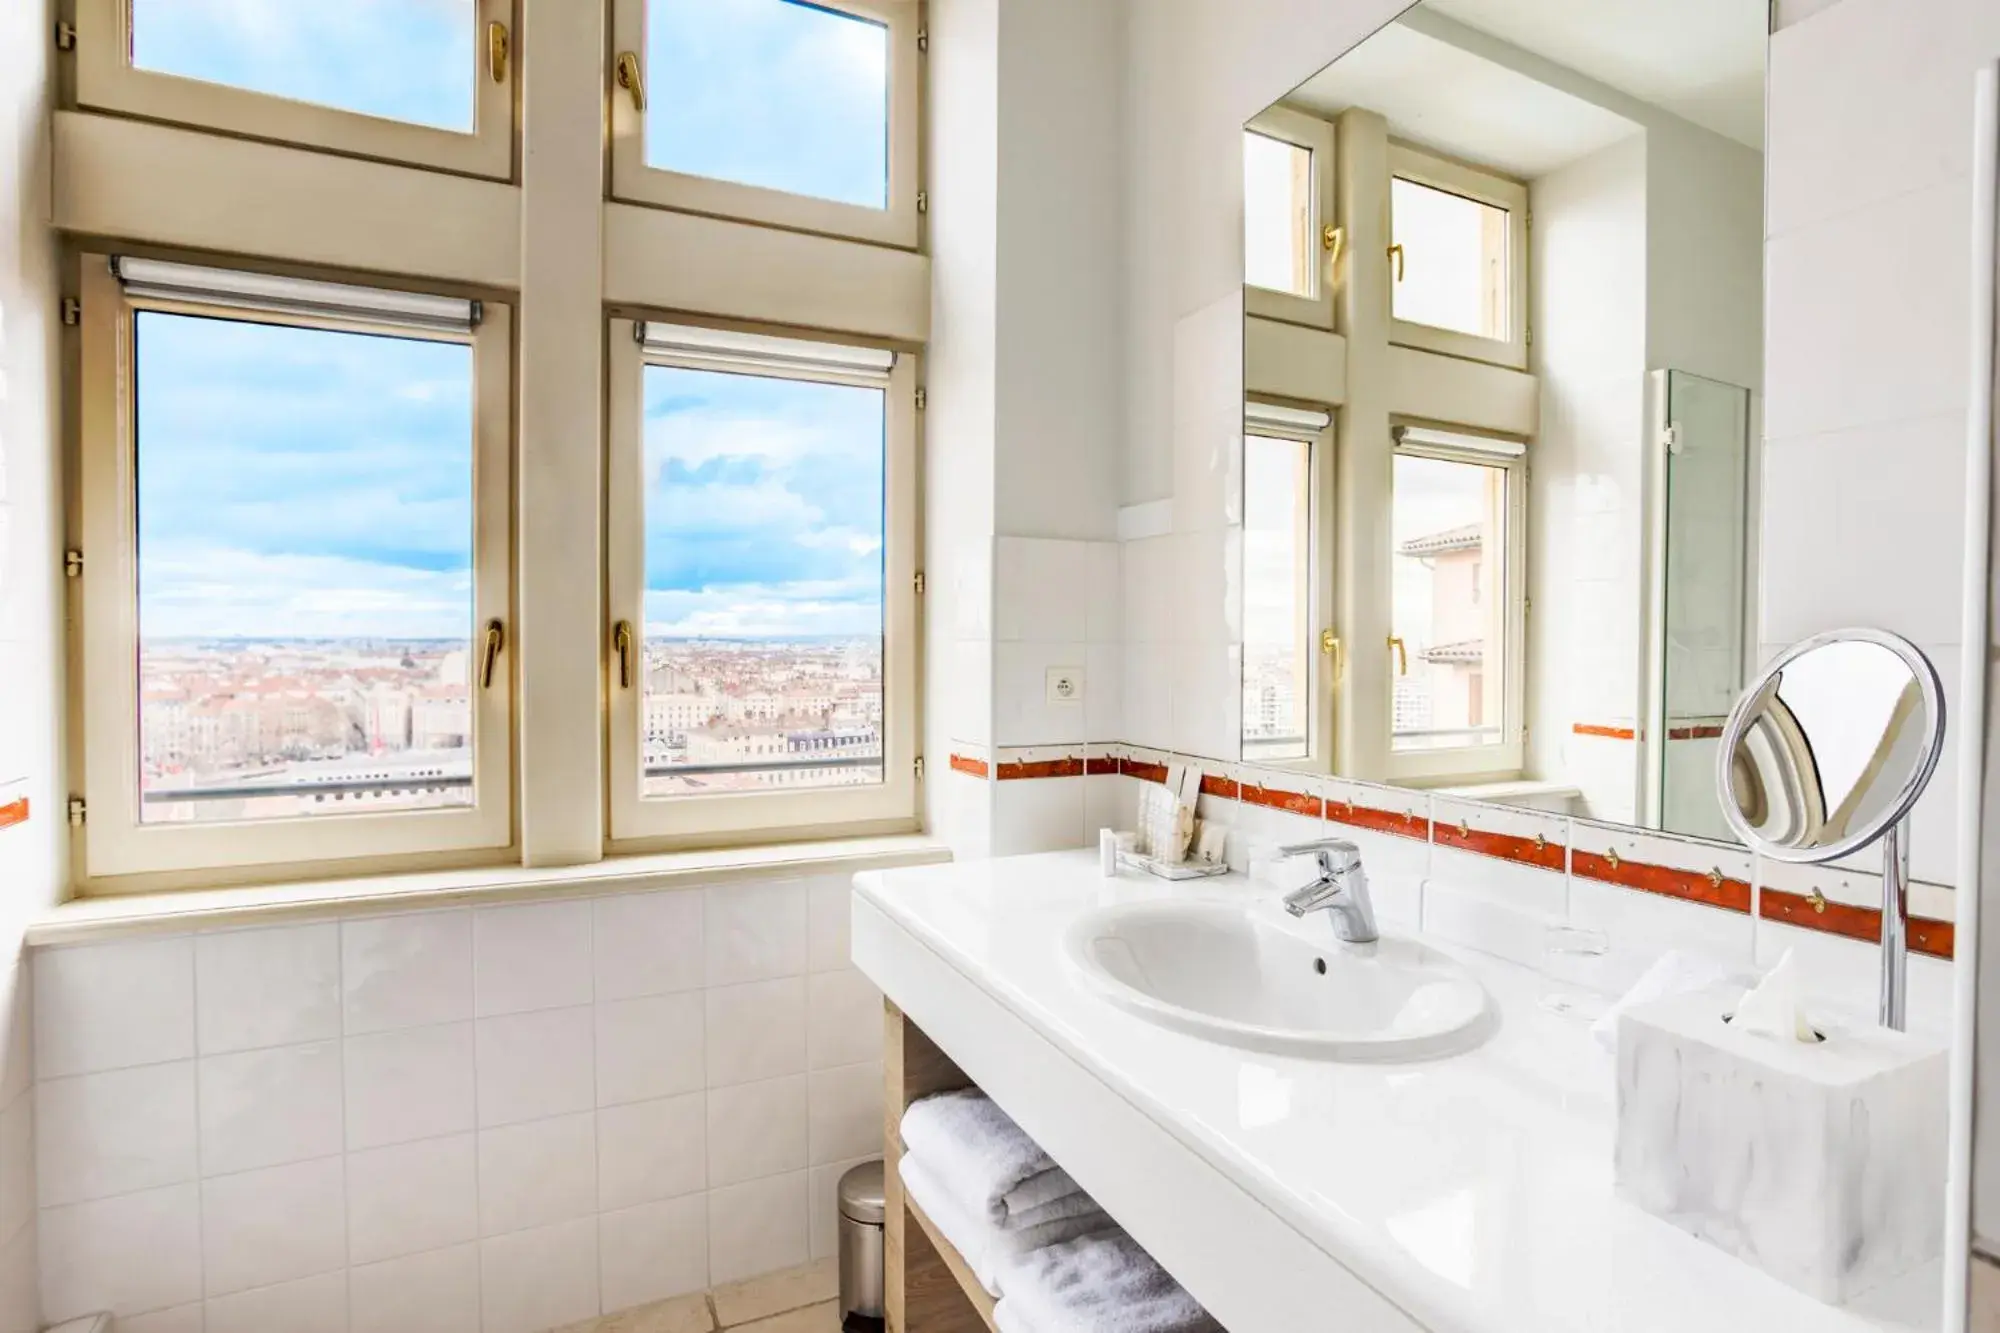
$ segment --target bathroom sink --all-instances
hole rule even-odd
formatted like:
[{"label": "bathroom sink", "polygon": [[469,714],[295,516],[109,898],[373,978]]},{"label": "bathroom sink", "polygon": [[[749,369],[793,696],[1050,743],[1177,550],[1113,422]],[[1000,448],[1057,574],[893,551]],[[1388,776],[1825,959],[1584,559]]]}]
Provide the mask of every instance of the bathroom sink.
[{"label": "bathroom sink", "polygon": [[1067,957],[1085,982],[1111,1003],[1155,1024],[1224,1044],[1264,1052],[1351,1061],[1415,1060],[1454,1054],[1480,1044],[1490,1029],[1486,992],[1467,970],[1443,954],[1417,941],[1387,934],[1371,945],[1343,945],[1320,918],[1289,927],[1233,904],[1195,901],[1129,904],[1093,910],[1074,922],[1063,941]]}]

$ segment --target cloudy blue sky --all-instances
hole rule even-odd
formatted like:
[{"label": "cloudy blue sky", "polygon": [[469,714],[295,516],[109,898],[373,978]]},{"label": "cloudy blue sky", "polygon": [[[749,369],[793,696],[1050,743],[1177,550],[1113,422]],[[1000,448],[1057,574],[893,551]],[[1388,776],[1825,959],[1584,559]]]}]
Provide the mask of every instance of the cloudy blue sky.
[{"label": "cloudy blue sky", "polygon": [[[366,636],[452,638],[470,634],[472,360],[464,346],[146,313],[138,319],[138,399],[141,625],[146,637]],[[883,401],[877,390],[650,367],[644,381],[648,633],[771,636],[879,633],[882,595]],[[650,0],[647,53],[652,87],[648,158],[658,164],[879,207],[886,177],[885,38],[881,28],[786,0]],[[471,0],[134,0],[134,60],[144,67],[452,129],[472,125],[475,11]]]}]

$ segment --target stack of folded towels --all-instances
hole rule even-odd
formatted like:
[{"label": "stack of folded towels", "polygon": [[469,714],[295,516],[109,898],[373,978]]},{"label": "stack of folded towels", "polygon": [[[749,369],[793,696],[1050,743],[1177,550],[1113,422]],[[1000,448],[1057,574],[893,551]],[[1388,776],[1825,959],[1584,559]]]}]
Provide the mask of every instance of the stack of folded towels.
[{"label": "stack of folded towels", "polygon": [[962,1256],[981,1285],[998,1300],[994,1320],[1003,1333],[1220,1333],[1220,1326],[989,1098],[975,1090],[939,1094],[910,1105],[900,1126],[905,1152],[898,1170],[908,1196]]}]

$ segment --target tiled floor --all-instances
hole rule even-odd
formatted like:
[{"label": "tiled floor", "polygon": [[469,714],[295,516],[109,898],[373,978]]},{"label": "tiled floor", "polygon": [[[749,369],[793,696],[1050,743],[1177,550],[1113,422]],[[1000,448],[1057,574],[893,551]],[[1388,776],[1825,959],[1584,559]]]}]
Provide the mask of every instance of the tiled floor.
[{"label": "tiled floor", "polygon": [[566,1327],[557,1333],[761,1333],[840,1333],[837,1267],[831,1259],[814,1264],[644,1306]]}]

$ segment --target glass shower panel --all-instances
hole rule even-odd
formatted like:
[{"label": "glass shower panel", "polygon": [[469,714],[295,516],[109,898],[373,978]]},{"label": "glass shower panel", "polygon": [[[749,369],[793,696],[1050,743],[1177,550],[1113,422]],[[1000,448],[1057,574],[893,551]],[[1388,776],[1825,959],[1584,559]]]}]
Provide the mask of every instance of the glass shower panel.
[{"label": "glass shower panel", "polygon": [[1747,582],[1747,496],[1751,401],[1750,390],[1677,371],[1667,372],[1667,417],[1670,433],[1665,462],[1664,742],[1651,748],[1659,768],[1662,828],[1673,832],[1733,841],[1715,796],[1716,753],[1723,723],[1744,681]]}]

